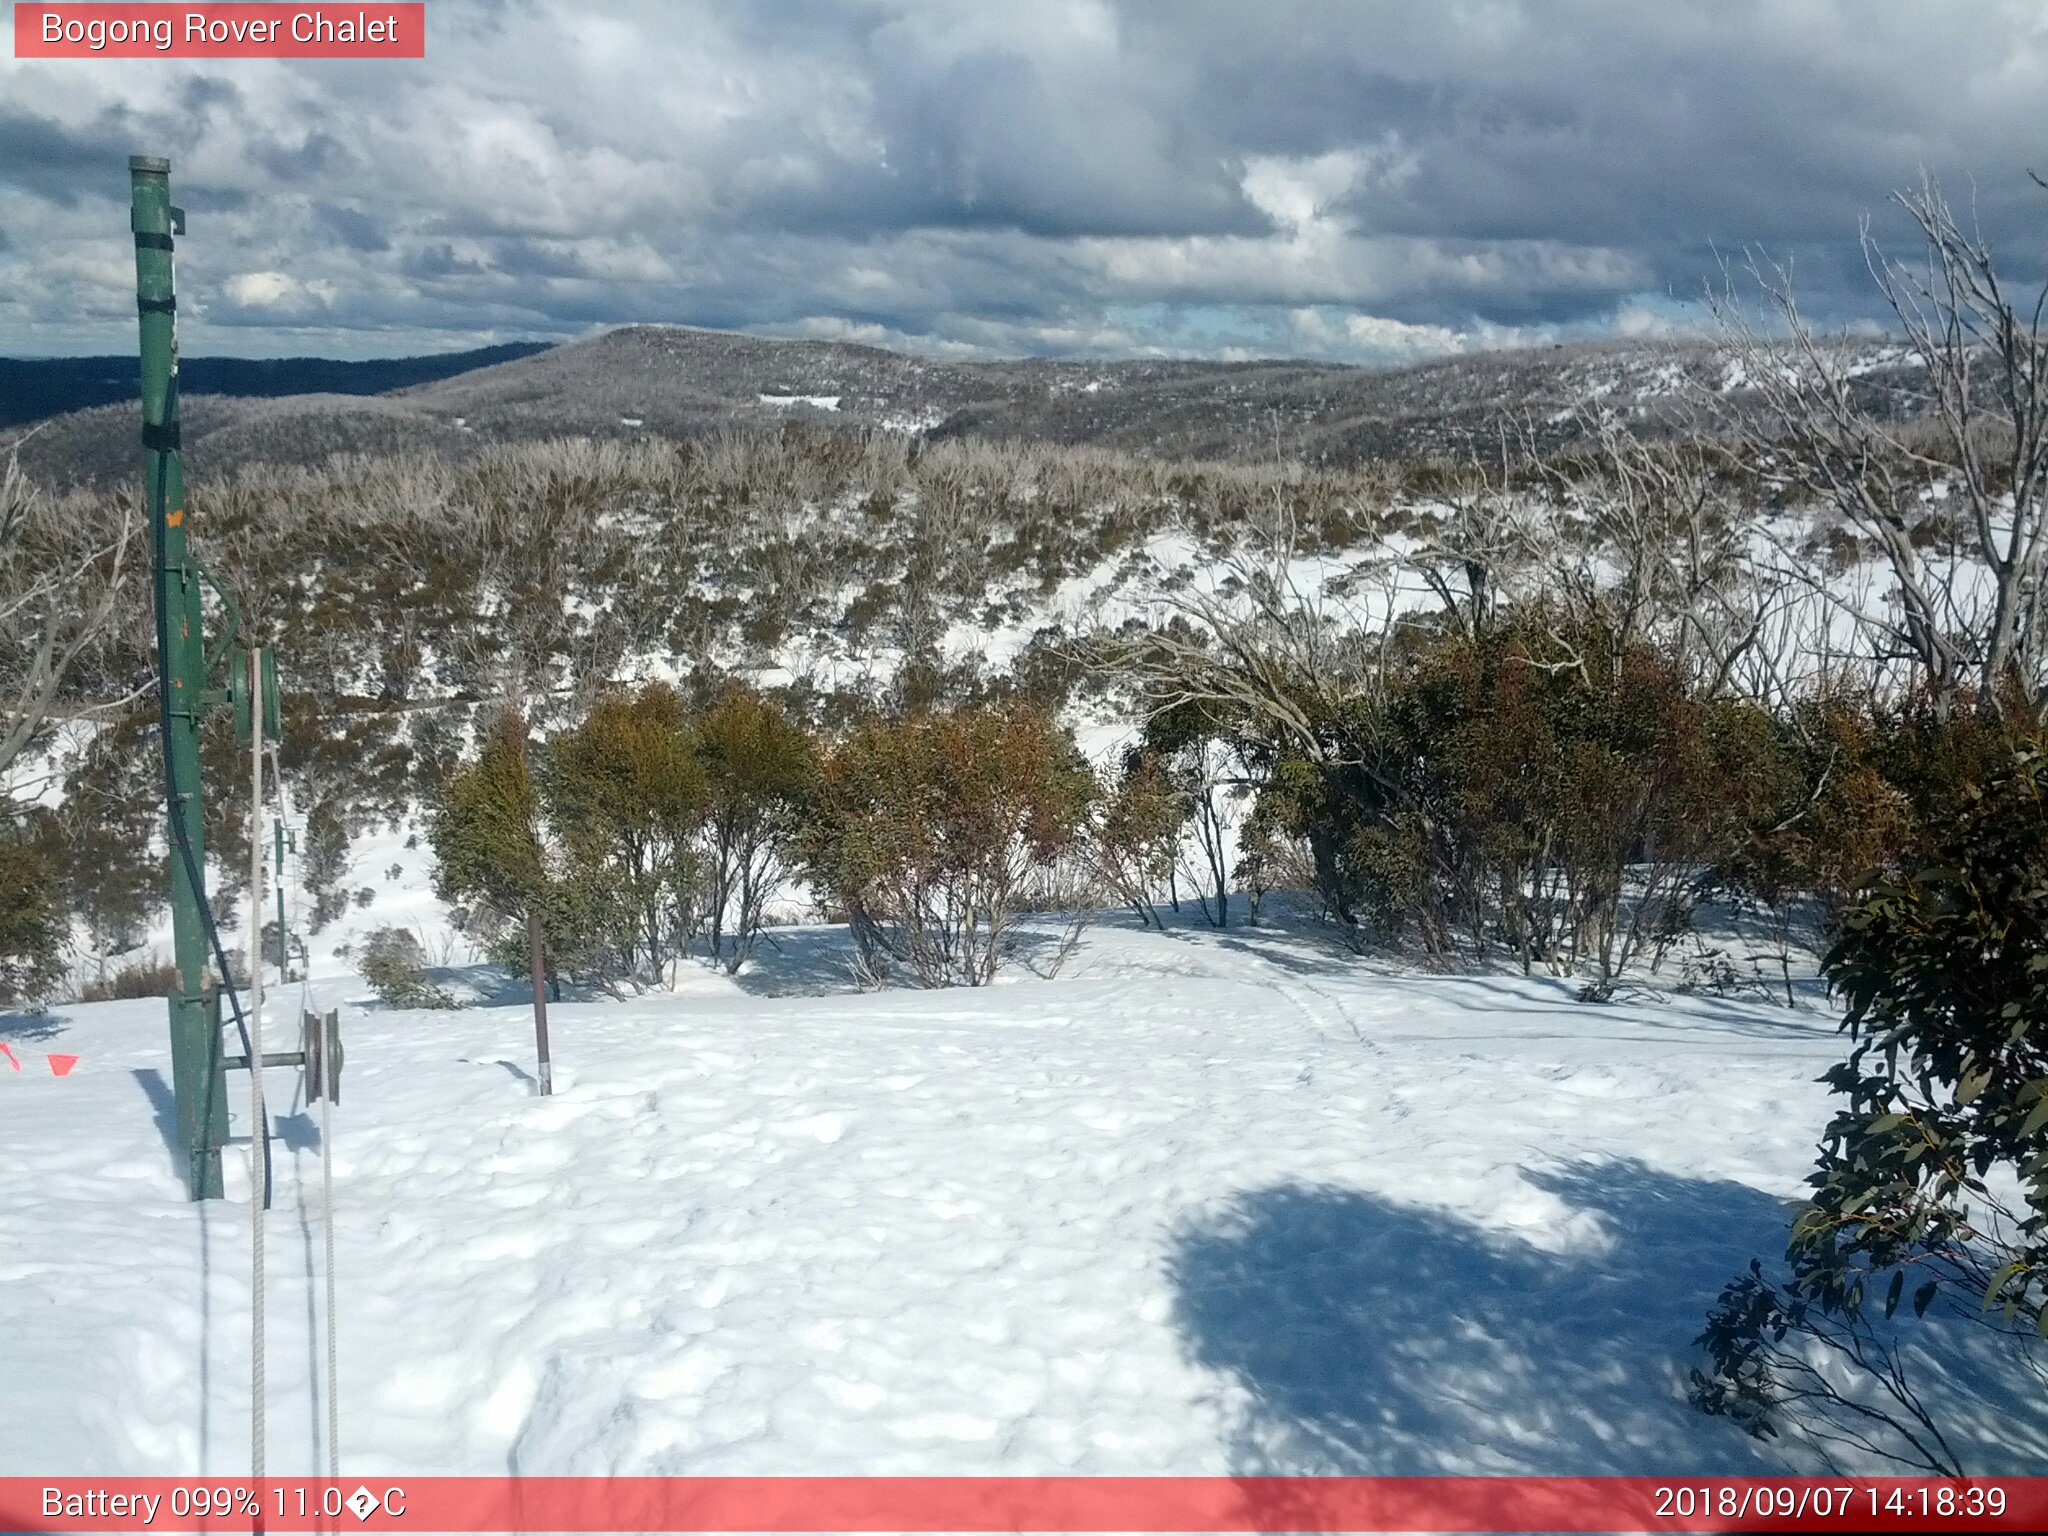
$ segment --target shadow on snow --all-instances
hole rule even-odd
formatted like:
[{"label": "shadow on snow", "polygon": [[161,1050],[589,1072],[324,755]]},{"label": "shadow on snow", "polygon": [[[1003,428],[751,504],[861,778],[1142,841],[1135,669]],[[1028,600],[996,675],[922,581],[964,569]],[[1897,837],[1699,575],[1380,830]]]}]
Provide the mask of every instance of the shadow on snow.
[{"label": "shadow on snow", "polygon": [[0,1009],[0,1040],[15,1044],[43,1042],[62,1035],[69,1020],[63,1015],[37,1011],[17,1011]]},{"label": "shadow on snow", "polygon": [[[1657,1474],[1823,1472],[1815,1457],[1781,1442],[1759,1442],[1686,1403],[1687,1371],[1703,1359],[1692,1344],[1719,1289],[1755,1256],[1774,1258],[1785,1249],[1789,1203],[1735,1182],[1681,1177],[1632,1161],[1574,1163],[1522,1176],[1581,1217],[1561,1228],[1584,1238],[1556,1252],[1450,1214],[1351,1189],[1289,1184],[1244,1193],[1223,1211],[1175,1233],[1168,1263],[1184,1347],[1194,1363],[1230,1378],[1243,1392],[1230,1447],[1237,1475]],[[1977,1328],[1929,1316],[1916,1337],[1914,1373],[1945,1413],[1968,1470],[2009,1473],[2048,1464],[2022,1380]]]}]

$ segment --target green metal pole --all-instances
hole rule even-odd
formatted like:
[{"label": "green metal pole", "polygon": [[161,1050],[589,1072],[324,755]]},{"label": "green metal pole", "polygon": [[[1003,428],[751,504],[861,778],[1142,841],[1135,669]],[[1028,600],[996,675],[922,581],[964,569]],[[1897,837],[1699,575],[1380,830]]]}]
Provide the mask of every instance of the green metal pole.
[{"label": "green metal pole", "polygon": [[204,683],[204,649],[199,572],[189,556],[178,424],[177,348],[172,237],[183,216],[170,206],[168,160],[136,156],[130,162],[140,339],[144,486],[153,539],[164,705],[172,913],[177,980],[168,999],[174,1087],[179,1134],[188,1156],[187,1185],[194,1201],[222,1196],[221,1147],[227,1134],[227,1106],[219,1027],[219,998],[207,966],[207,943],[195,875],[203,879],[204,860],[198,729]]}]

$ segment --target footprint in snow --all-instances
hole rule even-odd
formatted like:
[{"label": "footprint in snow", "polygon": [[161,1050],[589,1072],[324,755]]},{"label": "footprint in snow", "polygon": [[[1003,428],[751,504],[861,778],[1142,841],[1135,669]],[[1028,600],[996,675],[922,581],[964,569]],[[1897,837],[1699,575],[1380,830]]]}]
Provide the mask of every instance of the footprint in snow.
[{"label": "footprint in snow", "polygon": [[843,1137],[850,1123],[845,1115],[833,1111],[782,1122],[776,1129],[779,1134],[799,1138],[808,1138],[827,1145],[835,1143]]}]

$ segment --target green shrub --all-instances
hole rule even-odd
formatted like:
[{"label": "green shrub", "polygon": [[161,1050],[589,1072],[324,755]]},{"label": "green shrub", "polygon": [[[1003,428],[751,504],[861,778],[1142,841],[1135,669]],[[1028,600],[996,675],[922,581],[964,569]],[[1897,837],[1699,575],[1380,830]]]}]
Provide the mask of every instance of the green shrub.
[{"label": "green shrub", "polygon": [[576,726],[556,731],[536,751],[530,772],[521,727],[504,723],[489,732],[476,758],[449,776],[438,793],[429,823],[442,898],[464,904],[470,929],[510,955],[505,929],[522,924],[529,909],[541,918],[549,976],[576,975],[607,985],[655,983],[703,937],[712,959],[735,972],[747,957],[763,922],[766,903],[785,878],[816,767],[816,749],[807,731],[766,698],[729,684],[697,710],[666,683],[604,694]]},{"label": "green shrub", "polygon": [[805,840],[806,865],[813,881],[846,911],[865,964],[878,976],[892,963],[905,964],[925,985],[987,984],[1010,952],[1012,922],[1027,897],[1030,883],[1076,850],[1085,834],[1095,781],[1068,733],[1041,711],[1018,705],[874,719],[859,727],[826,758]]},{"label": "green shrub", "polygon": [[1945,1428],[1911,1386],[1894,1343],[1873,1315],[1890,1322],[1908,1300],[1915,1318],[1940,1305],[1955,1318],[1996,1331],[2013,1350],[2031,1355],[2048,1323],[2048,756],[2026,751],[1978,788],[1960,789],[1958,815],[1930,832],[1925,862],[1867,886],[1844,913],[1824,970],[1844,1004],[1851,1054],[1824,1077],[1840,1104],[1823,1140],[1810,1203],[1792,1228],[1789,1280],[1766,1280],[1758,1264],[1726,1288],[1701,1337],[1711,1368],[1694,1376],[1694,1401],[1763,1435],[1784,1424],[1825,1439],[1881,1424],[1893,1458],[1951,1476],[1964,1470]]},{"label": "green shrub", "polygon": [[1348,932],[1393,937],[1413,929],[1433,958],[1508,952],[1526,969],[1540,963],[1568,973],[1591,970],[1597,996],[1662,935],[1678,931],[1700,873],[1735,854],[1781,797],[1777,739],[1762,709],[1699,695],[1675,660],[1644,643],[1623,644],[1534,610],[1477,637],[1461,634],[1427,641],[1391,667],[1382,687],[1318,722],[1326,743],[1319,759],[1278,740],[1243,754],[1268,764],[1256,820],[1309,845],[1324,902]]},{"label": "green shrub", "polygon": [[68,935],[57,872],[43,850],[33,844],[6,841],[0,833],[0,1006],[41,1003],[61,980]]},{"label": "green shrub", "polygon": [[762,925],[766,902],[789,873],[796,840],[815,789],[819,753],[810,735],[769,701],[749,690],[730,685],[696,718],[695,727],[706,786],[706,805],[700,862],[705,874],[704,905],[711,958],[735,973],[747,957]]},{"label": "green shrub", "polygon": [[415,935],[408,928],[386,927],[375,930],[363,941],[355,968],[380,1001],[392,1008],[452,1008],[458,1006],[456,999],[426,976],[425,955]]},{"label": "green shrub", "polygon": [[569,969],[592,969],[603,979],[658,979],[671,960],[683,954],[702,925],[701,861],[695,844],[707,813],[708,782],[683,700],[672,687],[655,683],[632,694],[614,693],[601,698],[579,725],[550,736],[543,753],[534,835],[545,842],[544,877],[550,944]]},{"label": "green shrub", "polygon": [[112,973],[90,982],[80,991],[79,1002],[90,1002],[157,997],[167,997],[179,984],[179,972],[172,962],[150,959],[133,961],[119,967]]}]

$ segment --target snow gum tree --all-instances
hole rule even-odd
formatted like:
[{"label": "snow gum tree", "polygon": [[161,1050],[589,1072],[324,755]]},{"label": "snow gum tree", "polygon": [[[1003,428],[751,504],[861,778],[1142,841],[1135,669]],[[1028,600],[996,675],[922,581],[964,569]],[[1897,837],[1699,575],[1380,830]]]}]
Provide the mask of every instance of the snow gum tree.
[{"label": "snow gum tree", "polygon": [[1205,703],[1186,701],[1153,712],[1146,722],[1142,745],[1162,771],[1179,810],[1179,826],[1193,832],[1191,851],[1182,837],[1174,840],[1178,862],[1194,889],[1205,920],[1215,927],[1228,927],[1233,870],[1231,859],[1232,830],[1226,798],[1246,783],[1233,724],[1237,717]]},{"label": "snow gum tree", "polygon": [[0,772],[36,741],[68,676],[87,661],[87,653],[118,618],[131,570],[132,521],[125,509],[110,517],[102,506],[52,502],[21,470],[14,452],[0,460]]},{"label": "snow gum tree", "polygon": [[879,977],[892,962],[904,964],[926,985],[985,985],[1010,951],[1014,920],[1034,881],[1079,847],[1086,834],[1096,781],[1067,731],[1040,710],[1010,705],[868,720],[824,760],[816,806],[804,843],[810,877],[844,908],[870,975]]},{"label": "snow gum tree", "polygon": [[1807,570],[1798,576],[1845,610],[1894,684],[1926,694],[1944,715],[1961,707],[2011,712],[2038,724],[2048,708],[2048,329],[2048,286],[2014,290],[1973,222],[1955,212],[1935,183],[1926,181],[1894,198],[1922,239],[1925,259],[1911,263],[1886,257],[1865,229],[1865,256],[1918,375],[1909,397],[1875,409],[1852,354],[1817,333],[1799,309],[1787,270],[1752,261],[1768,324],[1755,324],[1727,300],[1719,304],[1730,350],[1756,400],[1726,420],[1743,457],[1779,495],[1832,515],[1878,551],[1891,580],[1878,601],[1859,601],[1831,591]]},{"label": "snow gum tree", "polygon": [[794,843],[818,773],[817,749],[808,733],[773,704],[750,690],[734,686],[726,688],[697,719],[697,737],[705,782],[706,812],[702,837],[708,941],[713,960],[735,973],[745,961],[762,926],[765,905],[789,872]]},{"label": "snow gum tree", "polygon": [[606,951],[599,967],[654,980],[685,950],[700,925],[702,860],[695,843],[709,810],[709,784],[682,698],[668,685],[652,684],[633,694],[613,693],[601,699],[578,726],[549,737],[540,788],[547,816],[565,847],[564,893],[573,892],[593,944]]},{"label": "snow gum tree", "polygon": [[475,761],[458,768],[443,785],[440,800],[429,818],[429,835],[437,859],[436,889],[443,901],[479,903],[493,918],[522,922],[532,987],[541,1094],[549,1094],[552,1086],[546,1012],[548,983],[552,980],[546,931],[552,915],[559,926],[564,904],[543,855],[540,796],[529,769],[525,720],[518,710],[506,709],[490,724]]},{"label": "snow gum tree", "polygon": [[[83,518],[77,505],[56,506],[27,479],[11,450],[0,463],[0,775],[43,741],[47,722],[63,688],[112,626],[127,588],[131,521],[125,508],[110,522],[100,506]],[[53,856],[54,840],[40,818],[0,791],[0,1003],[41,999],[60,979],[68,928],[61,860]]]},{"label": "snow gum tree", "polygon": [[1120,773],[1107,786],[1100,803],[1094,838],[1095,871],[1108,892],[1129,906],[1147,926],[1165,927],[1154,905],[1160,890],[1172,881],[1187,813],[1186,802],[1158,753],[1140,745],[1127,754]]}]

